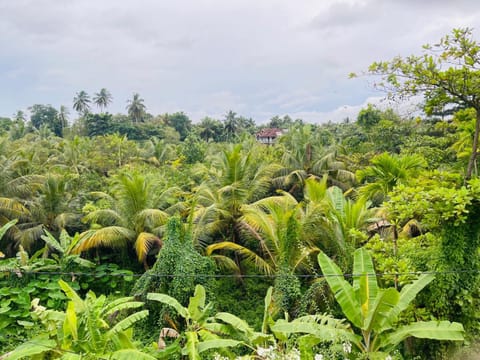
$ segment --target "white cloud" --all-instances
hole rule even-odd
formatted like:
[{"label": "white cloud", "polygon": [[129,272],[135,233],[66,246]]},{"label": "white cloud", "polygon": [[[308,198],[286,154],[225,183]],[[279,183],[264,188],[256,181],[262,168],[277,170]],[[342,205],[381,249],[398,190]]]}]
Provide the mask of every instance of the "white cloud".
[{"label": "white cloud", "polygon": [[435,42],[453,27],[466,26],[480,28],[480,9],[473,0],[437,1],[350,0],[346,1],[289,0],[266,0],[260,1],[180,0],[175,2],[148,0],[133,2],[106,0],[28,0],[0,1],[0,46],[2,53],[0,60],[0,116],[7,116],[34,103],[50,103],[55,106],[70,105],[76,92],[83,89],[91,94],[105,86],[115,96],[110,112],[124,111],[127,98],[134,92],[141,93],[149,110],[154,113],[183,110],[192,116],[221,116],[230,109],[259,121],[268,120],[267,116],[285,113],[298,114],[310,119],[340,119],[354,111],[373,94],[365,80],[349,81],[346,74],[363,70],[372,62],[401,54],[420,53],[422,43]]}]

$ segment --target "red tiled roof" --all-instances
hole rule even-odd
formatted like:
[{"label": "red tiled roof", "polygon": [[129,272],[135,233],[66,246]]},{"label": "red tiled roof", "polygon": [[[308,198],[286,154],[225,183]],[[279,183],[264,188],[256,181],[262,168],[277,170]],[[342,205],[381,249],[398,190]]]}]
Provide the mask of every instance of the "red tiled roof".
[{"label": "red tiled roof", "polygon": [[283,133],[282,129],[276,128],[267,128],[263,129],[255,135],[258,137],[276,137],[282,134]]}]

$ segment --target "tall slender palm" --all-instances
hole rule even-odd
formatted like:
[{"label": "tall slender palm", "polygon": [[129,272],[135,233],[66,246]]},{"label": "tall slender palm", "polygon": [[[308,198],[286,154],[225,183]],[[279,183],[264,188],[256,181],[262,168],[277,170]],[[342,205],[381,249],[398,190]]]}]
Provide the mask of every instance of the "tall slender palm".
[{"label": "tall slender palm", "polygon": [[230,110],[225,116],[224,130],[226,139],[228,141],[232,141],[232,140],[235,136],[238,129],[238,118],[236,117],[236,113]]},{"label": "tall slender palm", "polygon": [[106,88],[102,88],[98,93],[95,93],[95,97],[93,98],[93,102],[98,106],[101,112],[111,103],[113,98],[111,94]]},{"label": "tall slender palm", "polygon": [[90,105],[91,101],[90,97],[86,92],[82,90],[82,91],[78,92],[74,98],[73,101],[73,107],[75,111],[76,111],[82,116],[86,115],[90,110]]},{"label": "tall slender palm", "polygon": [[132,119],[135,123],[141,122],[145,113],[146,107],[144,104],[144,99],[142,99],[138,93],[134,93],[132,99],[127,101],[128,104],[126,108],[128,112],[128,114]]},{"label": "tall slender palm", "polygon": [[60,123],[62,131],[62,135],[63,133],[63,129],[65,129],[68,125],[68,121],[69,111],[66,106],[62,105],[61,104],[60,109],[58,115],[58,119]]}]

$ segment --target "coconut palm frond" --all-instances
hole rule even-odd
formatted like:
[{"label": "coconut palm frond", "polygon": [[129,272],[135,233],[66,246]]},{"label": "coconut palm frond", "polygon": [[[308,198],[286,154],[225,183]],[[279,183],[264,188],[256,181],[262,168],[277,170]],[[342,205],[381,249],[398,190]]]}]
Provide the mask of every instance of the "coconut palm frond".
[{"label": "coconut palm frond", "polygon": [[206,248],[206,255],[210,255],[216,251],[233,251],[237,253],[246,261],[252,264],[259,270],[268,275],[272,274],[275,271],[271,264],[270,264],[257,254],[251,250],[241,245],[231,242],[226,241],[210,245]]},{"label": "coconut palm frond", "polygon": [[89,230],[81,233],[77,246],[73,249],[72,253],[78,254],[89,249],[101,247],[114,248],[119,248],[126,247],[128,243],[133,241],[135,238],[135,232],[127,228],[116,226],[110,226],[99,229]]},{"label": "coconut palm frond", "polygon": [[58,228],[59,229],[65,229],[68,225],[75,224],[79,219],[79,215],[72,213],[64,213],[60,214],[55,218],[54,223]]},{"label": "coconut palm frond", "polygon": [[37,225],[29,224],[21,224],[16,227],[20,230],[15,232],[14,236],[15,242],[23,247],[26,251],[30,251],[36,241],[39,240],[44,233],[44,226],[41,224]]},{"label": "coconut palm frond", "polygon": [[82,221],[89,224],[99,224],[103,226],[121,226],[124,222],[123,218],[115,210],[109,209],[99,209],[89,213],[83,217]]},{"label": "coconut palm frond", "polygon": [[135,250],[137,254],[138,259],[140,262],[144,262],[149,252],[154,248],[159,248],[163,245],[161,239],[153,234],[145,232],[141,232],[137,237],[135,244]]},{"label": "coconut palm frond", "polygon": [[240,270],[238,266],[235,262],[234,260],[227,256],[216,254],[211,254],[210,256],[216,263],[218,268],[224,271],[228,272],[232,272],[236,274],[240,274]]},{"label": "coconut palm frond", "polygon": [[31,197],[43,184],[45,180],[45,177],[40,175],[23,175],[25,176],[16,177],[4,184],[3,193],[23,198]]},{"label": "coconut palm frond", "polygon": [[13,219],[13,218],[22,219],[28,217],[30,214],[29,210],[21,203],[14,199],[4,197],[0,197],[0,213],[8,218]]},{"label": "coconut palm frond", "polygon": [[169,216],[166,212],[158,209],[144,209],[135,215],[134,222],[139,229],[144,230],[150,230],[165,224]]}]

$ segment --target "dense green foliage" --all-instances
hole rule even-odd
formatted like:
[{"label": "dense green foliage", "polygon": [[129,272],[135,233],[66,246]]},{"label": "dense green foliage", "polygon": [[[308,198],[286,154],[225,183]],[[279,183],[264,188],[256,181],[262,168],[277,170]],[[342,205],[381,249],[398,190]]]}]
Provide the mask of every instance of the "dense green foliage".
[{"label": "dense green foliage", "polygon": [[[82,354],[99,358],[191,358],[310,359],[321,354],[337,360],[346,358],[447,359],[458,344],[433,339],[477,341],[480,333],[479,318],[480,181],[477,177],[478,106],[472,92],[477,80],[477,50],[468,29],[444,38],[438,46],[444,52],[439,62],[455,59],[461,62],[458,69],[439,67],[434,54],[372,64],[370,72],[387,77],[384,82],[403,95],[418,93],[425,87],[427,118],[403,118],[392,111],[369,106],[359,113],[357,122],[313,125],[285,116],[272,118],[269,124],[257,127],[253,120],[228,111],[222,119],[205,118],[194,124],[185,113],[151,115],[141,95],[134,93],[124,114],[105,113],[113,95],[103,88],[91,98],[84,90],[75,94],[74,108],[80,116],[69,126],[67,109],[33,104],[28,122],[21,111],[12,119],[0,119],[0,347],[3,353],[15,349],[6,359],[27,357],[78,359]],[[288,129],[272,146],[261,145],[252,134],[266,126]],[[431,115],[450,103],[458,105],[450,118],[436,118]],[[466,76],[464,99],[454,94],[460,72]],[[411,81],[400,81],[405,74],[411,75]]]}]

